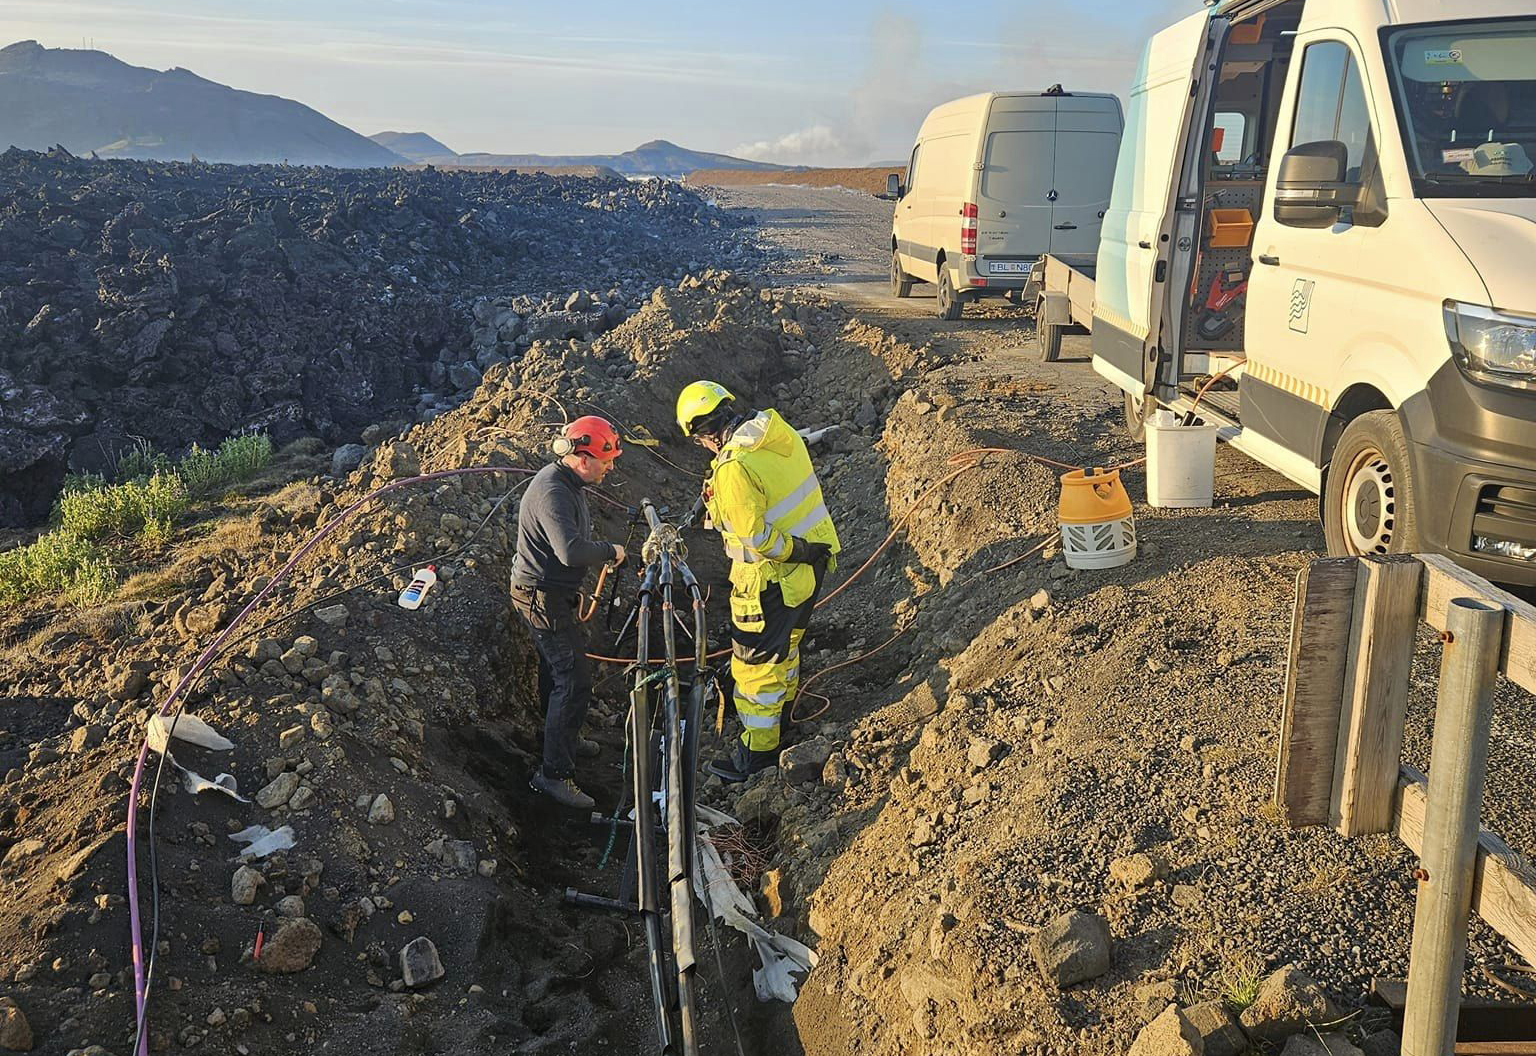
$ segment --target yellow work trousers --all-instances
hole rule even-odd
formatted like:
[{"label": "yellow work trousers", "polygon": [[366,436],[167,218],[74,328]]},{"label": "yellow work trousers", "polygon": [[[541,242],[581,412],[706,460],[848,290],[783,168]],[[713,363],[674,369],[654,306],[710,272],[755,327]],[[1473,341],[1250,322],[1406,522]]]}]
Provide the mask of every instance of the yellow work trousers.
[{"label": "yellow work trousers", "polygon": [[779,746],[782,715],[794,700],[800,682],[800,645],[809,623],[821,582],[818,574],[817,590],[799,606],[786,606],[778,583],[768,583],[754,598],[732,593],[732,653],[733,701],[743,728],[741,742],[750,751],[772,751]]}]

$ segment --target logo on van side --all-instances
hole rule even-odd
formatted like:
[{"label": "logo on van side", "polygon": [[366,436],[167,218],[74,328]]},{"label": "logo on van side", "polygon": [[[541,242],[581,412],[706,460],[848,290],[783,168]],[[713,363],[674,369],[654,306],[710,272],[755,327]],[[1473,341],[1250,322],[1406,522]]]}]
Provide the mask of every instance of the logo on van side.
[{"label": "logo on van side", "polygon": [[1291,296],[1289,312],[1289,326],[1292,331],[1304,334],[1309,333],[1310,317],[1310,310],[1315,284],[1314,280],[1297,279]]}]

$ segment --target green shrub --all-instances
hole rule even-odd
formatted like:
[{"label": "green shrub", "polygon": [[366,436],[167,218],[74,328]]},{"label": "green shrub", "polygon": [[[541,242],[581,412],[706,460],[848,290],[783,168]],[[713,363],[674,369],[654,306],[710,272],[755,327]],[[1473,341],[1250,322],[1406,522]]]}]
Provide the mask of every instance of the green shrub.
[{"label": "green shrub", "polygon": [[271,442],[265,434],[247,434],[226,439],[216,451],[208,451],[195,444],[177,466],[177,472],[193,496],[205,496],[224,486],[251,478],[269,463],[272,452]]},{"label": "green shrub", "polygon": [[114,479],[120,482],[139,480],[147,480],[157,474],[168,472],[172,469],[171,460],[164,454],[156,450],[148,440],[136,437],[133,444],[127,449],[119,453],[114,468]]},{"label": "green shrub", "polygon": [[157,522],[167,528],[186,512],[190,504],[187,486],[177,474],[158,473],[143,482],[134,481],[61,495],[57,506],[59,527],[63,530],[87,540],[110,538],[132,538],[139,535],[150,522]]},{"label": "green shrub", "polygon": [[67,531],[56,531],[44,535],[31,545],[0,553],[0,602],[13,603],[28,597],[62,595],[77,605],[85,606],[105,600],[116,586],[116,575],[110,560],[91,542]]},{"label": "green shrub", "polygon": [[218,460],[216,453],[204,449],[195,443],[177,465],[176,472],[192,495],[204,496],[226,482],[224,469]]}]

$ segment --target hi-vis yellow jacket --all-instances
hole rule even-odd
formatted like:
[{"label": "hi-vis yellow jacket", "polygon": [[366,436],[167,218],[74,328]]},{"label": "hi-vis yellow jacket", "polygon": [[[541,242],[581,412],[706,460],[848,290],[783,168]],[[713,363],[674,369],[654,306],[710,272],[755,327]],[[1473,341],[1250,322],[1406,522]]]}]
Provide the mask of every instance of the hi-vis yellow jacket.
[{"label": "hi-vis yellow jacket", "polygon": [[810,565],[787,562],[794,537],[830,545],[835,556],[841,546],[804,440],[775,410],[767,409],[739,426],[713,463],[706,492],[709,517],[722,536],[727,556],[732,559],[731,578],[733,598],[754,598],[771,583],[779,582],[786,607],[802,604],[814,591],[815,575]]}]

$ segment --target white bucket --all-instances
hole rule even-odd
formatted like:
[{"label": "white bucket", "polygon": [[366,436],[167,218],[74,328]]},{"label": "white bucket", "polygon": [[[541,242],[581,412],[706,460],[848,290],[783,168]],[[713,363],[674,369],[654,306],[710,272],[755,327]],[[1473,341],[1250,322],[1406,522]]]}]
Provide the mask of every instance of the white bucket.
[{"label": "white bucket", "polygon": [[1168,410],[1159,410],[1146,422],[1147,496],[1149,505],[1161,508],[1190,508],[1209,507],[1213,504],[1215,450],[1218,429],[1216,425],[1180,425],[1177,418]]}]

